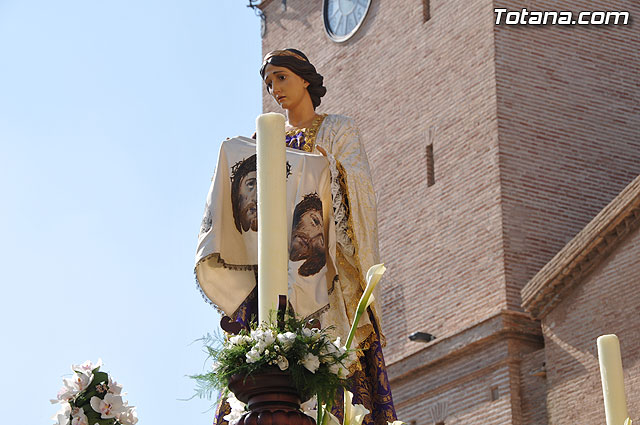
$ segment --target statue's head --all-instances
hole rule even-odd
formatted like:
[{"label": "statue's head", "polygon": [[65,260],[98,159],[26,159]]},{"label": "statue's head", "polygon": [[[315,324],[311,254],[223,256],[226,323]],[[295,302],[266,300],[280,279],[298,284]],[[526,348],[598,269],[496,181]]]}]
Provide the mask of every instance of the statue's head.
[{"label": "statue's head", "polygon": [[250,230],[257,231],[258,224],[257,219],[257,190],[256,167],[256,155],[254,154],[233,166],[231,178],[231,198],[233,215],[236,228],[242,233]]},{"label": "statue's head", "polygon": [[[320,105],[322,96],[326,95],[326,89],[323,85],[323,77],[319,74],[303,52],[292,48],[283,50],[275,50],[267,54],[264,58],[260,71],[260,74],[264,82],[267,75],[267,67],[269,66],[286,68],[301,78],[306,83],[306,87],[312,102],[314,109]],[[271,93],[268,85],[267,90]]]}]

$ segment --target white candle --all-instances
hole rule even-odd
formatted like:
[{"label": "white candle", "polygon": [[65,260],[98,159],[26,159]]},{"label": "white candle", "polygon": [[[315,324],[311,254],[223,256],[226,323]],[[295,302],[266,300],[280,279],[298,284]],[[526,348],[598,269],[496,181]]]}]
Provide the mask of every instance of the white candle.
[{"label": "white candle", "polygon": [[[287,220],[286,205],[286,173],[284,115],[276,113],[267,113],[259,116],[256,121],[257,129],[257,175],[258,191],[257,196],[258,206],[258,317],[259,323],[269,320],[269,312],[277,308],[279,295],[287,296],[288,284],[287,270],[288,266]],[[275,316],[271,319],[276,320]]]},{"label": "white candle", "polygon": [[607,425],[623,425],[628,416],[624,386],[619,340],[615,334],[604,335],[597,338],[597,345],[602,384],[604,399],[605,412]]}]

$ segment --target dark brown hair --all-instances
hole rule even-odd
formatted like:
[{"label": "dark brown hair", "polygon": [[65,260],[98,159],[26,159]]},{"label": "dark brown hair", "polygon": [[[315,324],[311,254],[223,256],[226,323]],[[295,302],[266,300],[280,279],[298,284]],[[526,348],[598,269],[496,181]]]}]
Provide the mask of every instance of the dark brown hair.
[{"label": "dark brown hair", "polygon": [[263,80],[264,80],[266,66],[269,64],[276,66],[284,67],[290,70],[302,78],[309,83],[307,89],[309,93],[314,109],[320,105],[321,99],[326,93],[326,87],[323,86],[323,76],[318,73],[313,65],[309,61],[306,55],[302,52],[296,49],[289,48],[284,50],[294,54],[277,54],[284,51],[274,51],[266,55],[263,63],[260,69],[260,74]]}]

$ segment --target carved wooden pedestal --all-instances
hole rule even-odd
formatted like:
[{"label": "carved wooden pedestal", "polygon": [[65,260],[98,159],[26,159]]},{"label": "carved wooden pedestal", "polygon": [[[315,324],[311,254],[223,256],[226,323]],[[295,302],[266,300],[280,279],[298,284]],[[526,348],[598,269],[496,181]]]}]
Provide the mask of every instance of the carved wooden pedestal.
[{"label": "carved wooden pedestal", "polygon": [[315,425],[315,420],[300,411],[300,397],[289,374],[281,371],[276,367],[267,372],[245,378],[238,376],[232,378],[229,387],[236,397],[248,405],[249,412],[245,413],[237,425]]}]

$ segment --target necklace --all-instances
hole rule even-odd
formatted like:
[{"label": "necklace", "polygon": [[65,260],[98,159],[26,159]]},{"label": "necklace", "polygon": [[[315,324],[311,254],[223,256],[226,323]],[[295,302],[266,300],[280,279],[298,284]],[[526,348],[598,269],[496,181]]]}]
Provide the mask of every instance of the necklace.
[{"label": "necklace", "polygon": [[313,152],[317,132],[326,115],[327,114],[322,114],[315,117],[311,125],[307,127],[299,129],[287,130],[285,140],[287,148],[288,147],[309,152]]}]

